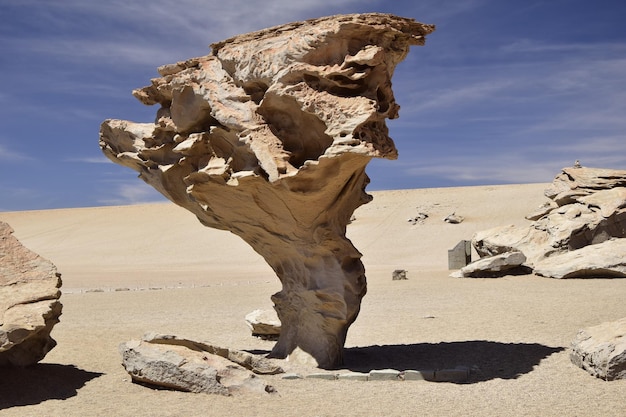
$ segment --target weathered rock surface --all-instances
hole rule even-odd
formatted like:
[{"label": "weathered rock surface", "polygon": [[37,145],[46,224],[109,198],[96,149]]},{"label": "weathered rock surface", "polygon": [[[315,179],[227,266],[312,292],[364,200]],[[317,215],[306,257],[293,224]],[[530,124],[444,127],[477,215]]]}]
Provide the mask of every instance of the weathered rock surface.
[{"label": "weathered rock surface", "polygon": [[484,257],[465,266],[451,274],[452,277],[496,277],[519,271],[519,269],[527,259],[522,252],[517,251],[515,252],[507,252],[488,257]]},{"label": "weathered rock surface", "polygon": [[603,323],[599,325],[585,329],[580,330],[571,344],[570,360],[575,364],[588,372],[592,375],[607,381],[622,379],[626,379],[626,317],[616,321]]},{"label": "weathered rock surface", "polygon": [[535,264],[534,273],[538,275],[555,278],[586,277],[626,277],[626,239],[614,239],[597,244],[588,246],[556,256],[545,258]]},{"label": "weathered rock surface", "polygon": [[275,311],[273,310],[262,310],[258,309],[251,312],[245,316],[246,323],[251,330],[253,336],[266,340],[277,340],[281,331],[281,324]]},{"label": "weathered rock surface", "polygon": [[372,199],[364,191],[368,181],[364,168],[373,157],[396,159],[397,152],[384,120],[398,118],[398,108],[390,85],[395,66],[407,55],[410,45],[421,45],[434,27],[396,16],[375,13],[335,16],[298,22],[243,35],[213,44],[211,54],[158,68],[162,77],[152,80],[152,85],[132,92],[145,105],[160,105],[154,124],[107,119],[101,126],[100,145],[107,158],[138,171],[140,177],[175,203],[194,213],[203,225],[228,230],[243,238],[269,263],[283,284],[283,289],[272,297],[283,328],[271,355],[285,359],[297,346],[311,354],[322,368],[340,364],[347,330],[357,317],[367,287],[360,254],[344,234],[354,209]]},{"label": "weathered rock surface", "polygon": [[[513,251],[521,251],[526,257],[525,266],[536,269],[541,275],[560,278],[600,276],[623,277],[624,261],[617,258],[624,253],[622,239],[626,237],[626,171],[579,167],[563,169],[544,194],[552,200],[526,218],[534,220],[528,227],[503,226],[476,233],[471,241],[481,258]],[[614,248],[623,252],[611,253]]]},{"label": "weathered rock surface", "polygon": [[254,374],[274,374],[283,372],[281,367],[264,358],[245,352],[218,347],[204,342],[199,342],[170,335],[148,334],[140,341],[129,341],[119,346],[123,365],[134,381],[153,386],[190,392],[229,395],[239,392],[273,393],[274,389]]},{"label": "weathered rock surface", "polygon": [[62,306],[59,300],[60,296],[61,278],[56,268],[52,263],[26,248],[12,235],[13,231],[8,224],[0,222],[0,366],[26,366],[39,362],[57,343],[49,336],[54,325],[59,322]]}]

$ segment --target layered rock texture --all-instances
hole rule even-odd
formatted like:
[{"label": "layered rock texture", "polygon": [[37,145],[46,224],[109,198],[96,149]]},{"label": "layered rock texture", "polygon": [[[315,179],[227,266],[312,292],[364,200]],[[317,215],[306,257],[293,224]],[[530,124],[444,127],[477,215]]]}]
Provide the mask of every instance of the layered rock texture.
[{"label": "layered rock texture", "polygon": [[612,322],[606,322],[596,326],[580,330],[572,342],[570,356],[571,361],[594,376],[607,381],[621,379],[626,379],[626,317]]},{"label": "layered rock texture", "polygon": [[59,302],[61,282],[60,275],[52,263],[26,248],[12,235],[13,231],[8,224],[0,222],[0,366],[25,366],[34,364],[41,360],[57,344],[50,336],[52,328],[59,320],[63,305]]},{"label": "layered rock texture", "polygon": [[523,265],[539,275],[556,278],[613,277],[626,277],[626,189],[626,171],[621,170],[576,167],[564,168],[545,192],[550,201],[526,218],[533,222],[527,227],[504,226],[477,233],[473,237],[472,243],[481,257],[490,257],[509,252],[521,252],[526,259]]},{"label": "layered rock texture", "polygon": [[207,343],[182,338],[172,335],[164,335],[151,333],[145,335],[141,341],[129,341],[119,346],[123,365],[134,381],[152,386],[196,393],[219,394],[229,396],[240,392],[273,393],[274,389],[256,376],[283,373],[283,369],[270,361],[247,352],[232,350]]},{"label": "layered rock texture", "polygon": [[381,14],[361,14],[328,17],[289,24],[239,36],[212,45],[212,54],[159,68],[162,77],[152,80],[152,85],[132,92],[143,104],[160,106],[154,123],[136,123],[109,119],[101,125],[100,144],[107,158],[138,171],[141,178],[177,204],[194,213],[203,225],[229,230],[248,242],[273,268],[284,287],[272,297],[283,328],[271,356],[285,358],[298,346],[313,356],[321,367],[332,367],[342,362],[342,350],[348,328],[356,318],[367,287],[360,253],[344,235],[353,210],[371,199],[364,190],[368,182],[365,167],[373,157],[393,159],[398,155],[384,120],[398,118],[398,109],[391,87],[391,78],[397,64],[404,59],[411,45],[421,45],[434,28],[405,18]]}]

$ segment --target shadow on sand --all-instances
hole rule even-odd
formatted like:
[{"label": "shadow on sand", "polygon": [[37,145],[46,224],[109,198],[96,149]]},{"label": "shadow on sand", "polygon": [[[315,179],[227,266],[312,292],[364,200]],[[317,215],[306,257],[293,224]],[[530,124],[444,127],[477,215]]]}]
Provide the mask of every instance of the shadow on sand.
[{"label": "shadow on sand", "polygon": [[51,399],[63,400],[77,395],[77,390],[84,386],[87,382],[102,375],[102,373],[90,372],[79,369],[72,365],[50,364],[39,364],[22,368],[0,368],[0,410],[16,406],[34,405]]},{"label": "shadow on sand", "polygon": [[375,369],[418,370],[431,370],[452,369],[458,366],[466,366],[472,369],[470,378],[466,383],[473,383],[486,381],[494,379],[514,379],[533,370],[534,366],[538,365],[541,360],[557,352],[564,351],[564,347],[551,347],[535,343],[506,343],[480,340],[474,341],[427,343],[404,345],[388,345],[346,348],[344,354],[344,368],[357,372],[368,372]]}]

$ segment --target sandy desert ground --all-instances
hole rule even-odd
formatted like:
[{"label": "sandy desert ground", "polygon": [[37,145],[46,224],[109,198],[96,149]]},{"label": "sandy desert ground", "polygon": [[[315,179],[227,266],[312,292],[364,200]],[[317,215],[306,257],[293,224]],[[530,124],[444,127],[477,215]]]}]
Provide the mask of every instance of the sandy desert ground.
[{"label": "sandy desert ground", "polygon": [[[449,278],[447,250],[476,231],[499,225],[528,223],[523,217],[545,201],[543,190],[547,184],[523,185],[428,189],[373,192],[374,201],[358,209],[347,233],[363,255],[369,285],[360,316],[350,330],[346,345],[346,370],[399,369],[444,369],[462,365],[475,369],[468,383],[441,383],[421,381],[366,381],[285,380],[278,376],[263,377],[279,391],[273,395],[248,394],[230,397],[156,390],[133,384],[122,366],[117,346],[148,331],[176,334],[238,349],[269,351],[273,343],[252,338],[243,318],[252,309],[271,308],[270,295],[281,288],[277,278],[259,256],[232,234],[202,227],[189,212],[170,204],[1,213],[0,220],[10,223],[23,244],[55,263],[63,276],[63,314],[52,334],[59,344],[39,365],[21,370],[2,370],[0,381],[0,416],[542,416],[626,416],[626,381],[604,382],[570,364],[568,346],[579,329],[626,316],[626,279],[555,280],[528,275],[493,279]],[[453,212],[466,218],[462,224],[446,224],[442,219]],[[393,269],[407,269],[408,281],[391,281]],[[430,215],[422,224],[411,224],[406,220],[421,211]]]}]

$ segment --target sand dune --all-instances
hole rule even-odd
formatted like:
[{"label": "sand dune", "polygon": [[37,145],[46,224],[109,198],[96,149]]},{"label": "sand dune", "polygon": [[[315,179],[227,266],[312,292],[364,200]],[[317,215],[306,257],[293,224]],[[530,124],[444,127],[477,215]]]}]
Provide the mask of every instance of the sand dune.
[{"label": "sand dune", "polygon": [[[475,369],[468,384],[417,382],[286,381],[277,376],[266,378],[277,388],[279,395],[227,398],[152,390],[131,383],[120,362],[117,345],[151,330],[210,341],[235,348],[268,351],[273,343],[251,338],[242,317],[255,308],[271,308],[270,295],[280,289],[280,283],[263,260],[235,235],[201,226],[190,213],[171,204],[0,213],[0,220],[10,223],[23,244],[56,264],[64,279],[64,314],[52,334],[59,344],[37,368],[4,372],[0,387],[0,415],[14,416],[101,415],[132,416],[229,415],[236,416],[441,415],[618,416],[626,414],[626,381],[604,382],[591,377],[568,361],[568,346],[579,328],[626,316],[626,279],[554,280],[529,275],[491,279],[452,279],[447,268],[447,250],[476,231],[499,225],[527,223],[524,217],[544,201],[542,184],[372,192],[375,201],[358,209],[347,233],[362,253],[369,285],[359,318],[348,333],[345,369],[441,369],[464,365]],[[466,217],[462,224],[446,224],[442,219],[453,212]],[[391,281],[393,269],[408,269],[408,281]],[[430,215],[423,223],[413,225],[406,221],[421,211]]]}]

